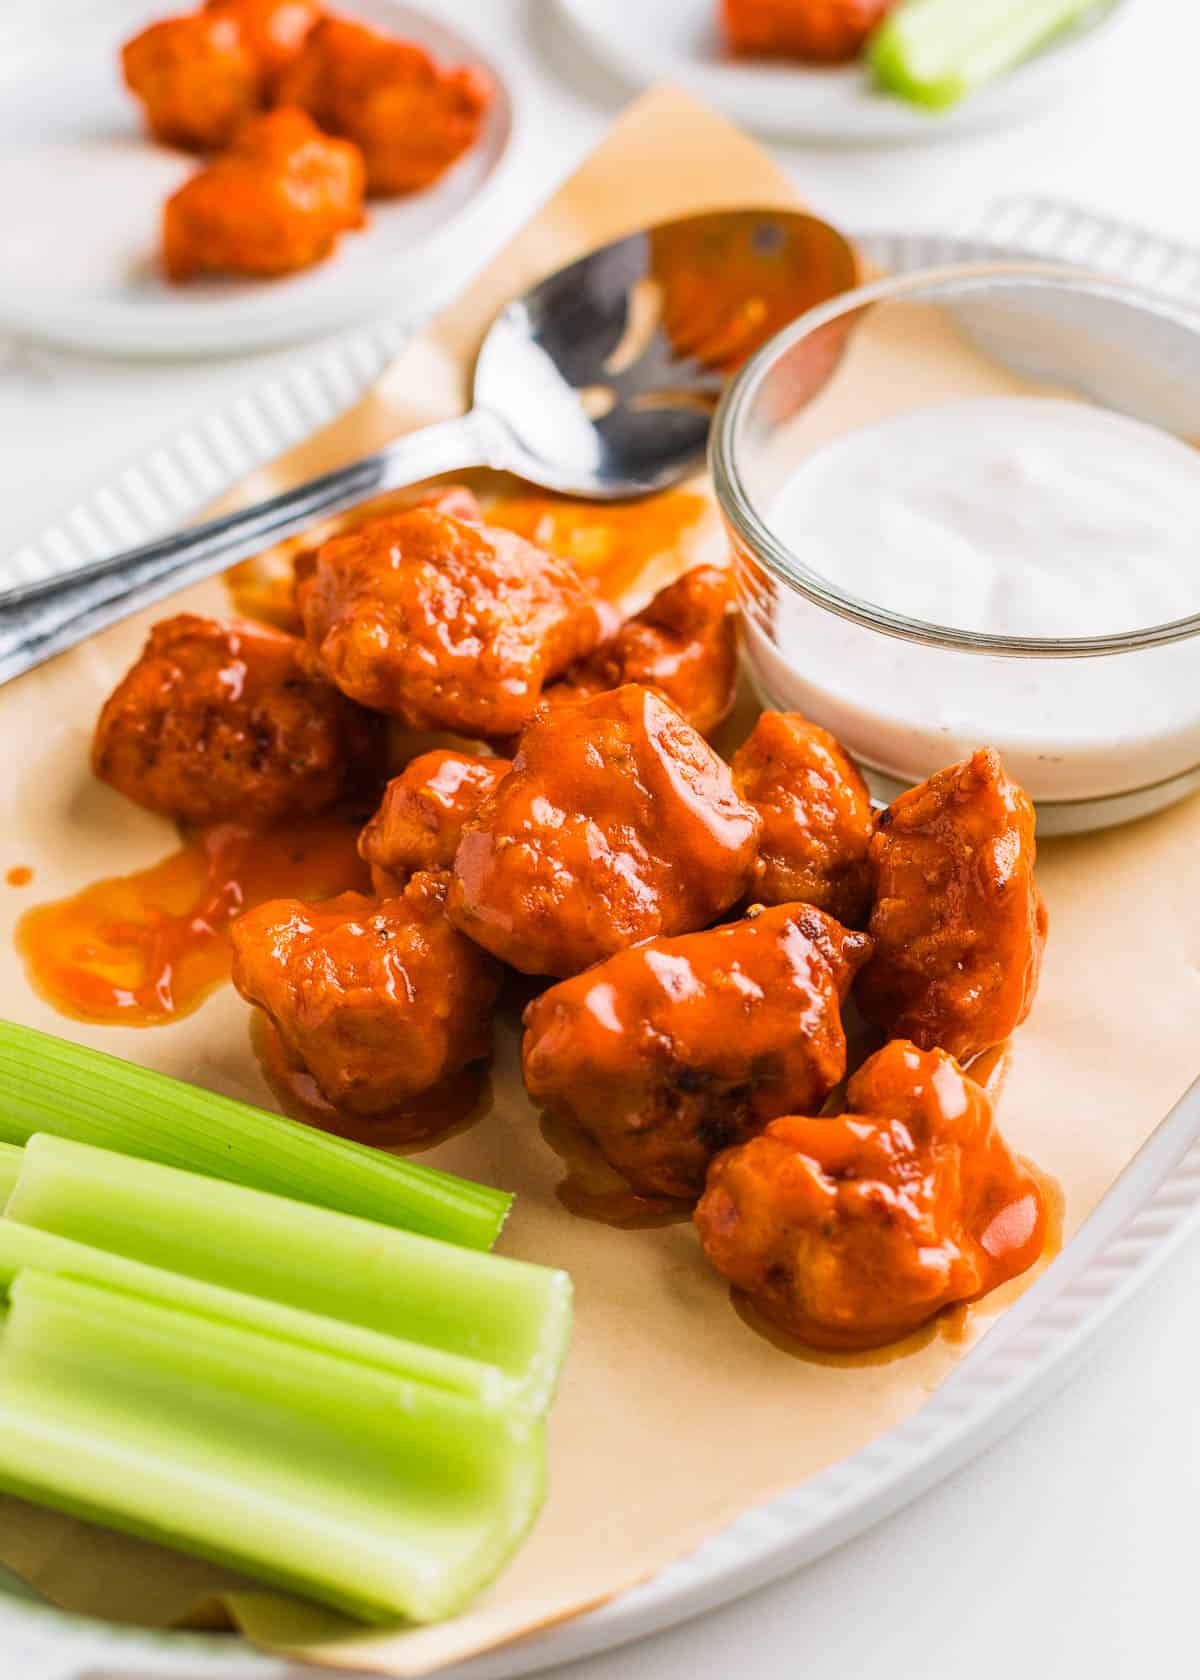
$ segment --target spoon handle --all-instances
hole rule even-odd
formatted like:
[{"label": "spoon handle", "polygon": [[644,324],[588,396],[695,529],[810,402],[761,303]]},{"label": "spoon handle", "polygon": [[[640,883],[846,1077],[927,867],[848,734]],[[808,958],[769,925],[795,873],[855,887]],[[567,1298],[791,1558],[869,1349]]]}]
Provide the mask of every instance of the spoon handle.
[{"label": "spoon handle", "polygon": [[373,454],[272,497],[141,546],[112,555],[63,575],[0,591],[0,684],[8,681],[81,640],[184,586],[250,557],[305,528],[316,519],[354,506],[367,498],[450,470],[507,465],[503,428],[487,412],[476,410],[402,437]]}]

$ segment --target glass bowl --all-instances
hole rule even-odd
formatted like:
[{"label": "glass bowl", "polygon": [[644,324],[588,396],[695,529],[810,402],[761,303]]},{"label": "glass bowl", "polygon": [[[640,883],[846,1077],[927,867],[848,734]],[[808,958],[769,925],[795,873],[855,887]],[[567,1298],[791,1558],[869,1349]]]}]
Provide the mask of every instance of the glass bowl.
[{"label": "glass bowl", "polygon": [[[856,595],[778,533],[772,511],[788,478],[815,452],[863,426],[956,398],[996,394],[1054,395],[1147,423],[1190,444],[1200,443],[1200,316],[1136,287],[1044,265],[996,264],[930,270],[861,287],[809,312],[770,341],[730,383],[714,421],[709,455],[716,492],[732,542],[748,669],[765,706],[800,712],[831,730],[862,765],[876,797],[884,800],[981,746],[993,746],[1036,803],[1042,834],[1078,832],[1146,815],[1200,786],[1200,612],[1168,622],[1069,637],[999,634],[925,621]],[[1083,623],[1089,580],[1082,565],[1078,585]],[[1200,610],[1200,531],[1196,530],[1196,600]]]}]

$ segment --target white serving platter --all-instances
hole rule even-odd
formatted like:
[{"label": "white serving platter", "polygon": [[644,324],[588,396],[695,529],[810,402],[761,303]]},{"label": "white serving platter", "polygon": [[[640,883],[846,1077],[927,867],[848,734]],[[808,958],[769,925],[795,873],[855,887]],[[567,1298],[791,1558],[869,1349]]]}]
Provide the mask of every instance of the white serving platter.
[{"label": "white serving platter", "polygon": [[629,86],[644,87],[665,79],[677,83],[750,129],[792,139],[850,144],[887,144],[944,139],[971,129],[1012,123],[1064,95],[1072,82],[1086,81],[1093,55],[1102,48],[1108,26],[1123,0],[1098,0],[1096,9],[1067,34],[1026,63],[948,112],[930,113],[876,90],[862,64],[825,68],[768,60],[757,62],[730,59],[723,53],[715,0],[553,0],[573,37],[599,62]]},{"label": "white serving platter", "polygon": [[196,157],[153,143],[142,130],[139,109],[120,79],[119,45],[165,10],[160,0],[104,0],[103,6],[63,6],[35,5],[21,34],[0,51],[0,200],[5,206],[5,233],[0,245],[0,329],[68,347],[108,353],[157,356],[229,354],[314,336],[388,307],[414,315],[443,301],[447,281],[472,270],[504,203],[503,185],[514,150],[516,116],[515,73],[495,47],[398,0],[354,0],[355,16],[423,44],[444,60],[480,64],[491,74],[497,92],[478,143],[427,191],[369,205],[367,228],[344,237],[331,259],[305,272],[275,280],[209,279],[173,287],[162,275],[157,254],[162,201],[197,168]]},{"label": "white serving platter", "polygon": [[[916,1414],[860,1451],[734,1522],[643,1585],[596,1610],[445,1672],[455,1680],[504,1680],[624,1644],[720,1606],[809,1562],[894,1512],[989,1446],[1062,1385],[1118,1314],[1185,1240],[1200,1228],[1200,1081],[1165,1119],[1057,1259],[992,1328]],[[386,339],[355,335],[294,374],[166,443],[81,503],[18,553],[20,576],[50,575],[104,551],[95,519],[102,513],[123,542],[145,541],[180,522],[263,459],[292,443],[314,390],[341,390],[346,399],[368,382],[401,335]],[[0,1572],[0,1642],[5,1672],[24,1680],[88,1680],[98,1672],[140,1680],[297,1680],[301,1673],[328,1674],[261,1655],[225,1637],[141,1631],[63,1614],[31,1600],[25,1588]],[[978,260],[1054,257],[1129,276],[1200,305],[1200,255],[1168,241],[1043,200],[1015,200],[994,208],[987,237],[868,234],[857,241],[870,261],[892,272]],[[147,501],[147,487],[174,484],[170,503]],[[0,560],[0,582],[15,581],[15,567]]]}]

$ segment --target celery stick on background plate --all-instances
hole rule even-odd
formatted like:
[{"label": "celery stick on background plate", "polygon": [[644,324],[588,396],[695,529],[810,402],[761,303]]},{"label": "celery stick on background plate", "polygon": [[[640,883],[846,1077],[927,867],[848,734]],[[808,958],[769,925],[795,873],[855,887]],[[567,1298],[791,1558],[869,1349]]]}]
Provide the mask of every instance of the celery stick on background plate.
[{"label": "celery stick on background plate", "polygon": [[869,38],[867,58],[880,86],[918,105],[934,110],[946,109],[1022,61],[1094,11],[1108,8],[1104,0],[1039,0],[904,0]]}]

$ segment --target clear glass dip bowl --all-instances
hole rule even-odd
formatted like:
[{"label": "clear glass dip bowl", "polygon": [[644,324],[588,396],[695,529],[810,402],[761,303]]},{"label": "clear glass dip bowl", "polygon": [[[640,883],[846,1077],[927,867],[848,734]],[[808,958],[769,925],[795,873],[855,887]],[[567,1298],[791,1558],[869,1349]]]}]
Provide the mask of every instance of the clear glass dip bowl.
[{"label": "clear glass dip bowl", "polygon": [[1051,267],[1007,264],[930,270],[861,287],[809,312],[770,341],[728,387],[714,422],[710,454],[716,492],[733,545],[747,665],[765,706],[801,712],[831,730],[858,760],[881,801],[982,745],[994,746],[1036,802],[1042,834],[1079,832],[1149,814],[1200,786],[1200,615],[1108,634],[1065,638],[995,635],[910,618],[848,592],[835,576],[823,576],[772,527],[772,509],[783,484],[807,455],[858,427],[943,400],[1005,392],[1063,395],[1155,426],[1193,445],[1200,444],[1200,316],[1135,287]]}]

